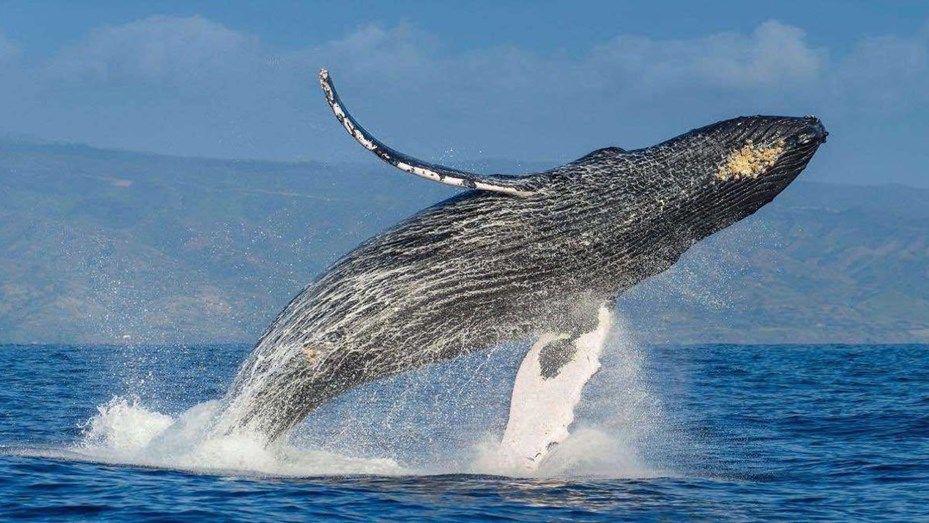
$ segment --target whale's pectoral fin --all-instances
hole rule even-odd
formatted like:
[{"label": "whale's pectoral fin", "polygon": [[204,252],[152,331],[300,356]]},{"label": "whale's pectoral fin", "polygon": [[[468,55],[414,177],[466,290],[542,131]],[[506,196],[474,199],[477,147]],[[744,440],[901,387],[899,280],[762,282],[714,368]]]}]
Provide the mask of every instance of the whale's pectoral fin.
[{"label": "whale's pectoral fin", "polygon": [[336,117],[350,135],[364,147],[386,162],[405,172],[445,184],[460,187],[502,193],[517,196],[528,196],[534,191],[526,182],[526,177],[498,175],[481,175],[425,162],[409,156],[393,149],[376,139],[353,118],[340,99],[337,93],[327,70],[322,69],[319,74],[320,83],[328,104]]},{"label": "whale's pectoral fin", "polygon": [[581,398],[583,387],[600,367],[599,358],[612,323],[612,316],[608,306],[602,306],[598,312],[597,326],[587,332],[570,334],[562,333],[546,333],[532,346],[519,367],[511,397],[508,422],[501,443],[502,451],[529,470],[535,470],[548,454],[552,447],[564,441],[569,435],[568,429],[574,420],[574,411]]}]

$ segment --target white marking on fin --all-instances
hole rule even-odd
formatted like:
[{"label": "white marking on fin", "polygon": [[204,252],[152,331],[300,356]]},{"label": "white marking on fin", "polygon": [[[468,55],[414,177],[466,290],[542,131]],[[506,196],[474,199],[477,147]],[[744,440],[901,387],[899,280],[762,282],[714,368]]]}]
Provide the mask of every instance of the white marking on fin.
[{"label": "white marking on fin", "polygon": [[542,349],[552,341],[569,338],[567,334],[545,333],[531,348],[522,362],[517,373],[511,398],[508,421],[501,443],[501,448],[505,454],[515,459],[528,471],[536,470],[548,455],[552,447],[566,440],[569,435],[568,429],[574,420],[574,411],[580,400],[584,386],[600,367],[599,357],[613,322],[612,314],[608,307],[602,305],[598,312],[598,326],[593,330],[578,337],[574,343],[576,350],[572,359],[563,366],[556,375],[549,378],[544,378],[540,357]]},{"label": "white marking on fin", "polygon": [[351,136],[364,147],[388,163],[405,172],[453,186],[496,192],[517,196],[528,196],[534,192],[520,182],[518,178],[510,178],[502,176],[486,176],[423,162],[392,149],[376,139],[361,126],[349,113],[340,100],[327,70],[323,68],[319,74],[320,83],[328,104],[337,119]]}]

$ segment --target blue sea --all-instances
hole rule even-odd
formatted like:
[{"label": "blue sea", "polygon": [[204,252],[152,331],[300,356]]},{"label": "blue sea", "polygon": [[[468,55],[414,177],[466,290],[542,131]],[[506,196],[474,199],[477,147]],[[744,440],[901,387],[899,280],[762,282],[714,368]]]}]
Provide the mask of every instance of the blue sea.
[{"label": "blue sea", "polygon": [[492,449],[506,421],[509,388],[523,348],[506,347],[365,386],[319,409],[282,444],[269,450],[244,439],[198,440],[193,428],[211,413],[250,347],[238,345],[172,346],[76,346],[0,345],[0,518],[155,520],[214,519],[244,520],[371,519],[613,520],[750,519],[811,520],[883,519],[914,520],[929,518],[929,345],[861,346],[647,346],[620,339],[608,346],[601,370],[588,385],[570,436],[534,474],[520,474],[494,462]]}]

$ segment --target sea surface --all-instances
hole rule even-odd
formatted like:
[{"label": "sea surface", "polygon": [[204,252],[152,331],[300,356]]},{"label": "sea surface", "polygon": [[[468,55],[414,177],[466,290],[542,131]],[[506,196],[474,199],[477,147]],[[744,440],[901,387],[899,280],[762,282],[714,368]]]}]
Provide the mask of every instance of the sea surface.
[{"label": "sea surface", "polygon": [[505,425],[509,388],[524,347],[505,347],[363,387],[315,411],[284,443],[268,450],[248,440],[206,437],[200,431],[250,347],[244,346],[74,346],[0,345],[0,518],[154,520],[213,519],[250,520],[360,519],[631,520],[731,519],[830,520],[867,519],[917,520],[929,518],[929,346],[643,346],[617,336],[607,349],[601,370],[589,384],[570,438],[533,474],[516,469],[495,459],[494,446]]}]

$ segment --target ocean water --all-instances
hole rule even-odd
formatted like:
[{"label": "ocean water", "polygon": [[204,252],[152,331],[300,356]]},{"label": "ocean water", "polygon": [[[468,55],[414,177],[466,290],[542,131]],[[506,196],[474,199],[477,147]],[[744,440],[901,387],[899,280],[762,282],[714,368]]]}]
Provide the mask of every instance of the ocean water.
[{"label": "ocean water", "polygon": [[589,383],[571,436],[536,473],[526,474],[496,459],[495,443],[505,423],[509,386],[524,347],[505,347],[363,387],[318,410],[281,445],[266,449],[246,439],[210,439],[200,431],[249,346],[0,346],[0,517],[128,519],[430,519],[596,520],[613,519],[929,519],[929,346],[640,346],[618,337],[607,347],[601,372]]}]

